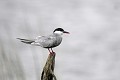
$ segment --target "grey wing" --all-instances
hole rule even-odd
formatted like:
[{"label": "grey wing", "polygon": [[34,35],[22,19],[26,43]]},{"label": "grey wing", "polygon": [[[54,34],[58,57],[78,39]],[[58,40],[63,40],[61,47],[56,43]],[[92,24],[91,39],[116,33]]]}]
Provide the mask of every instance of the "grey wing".
[{"label": "grey wing", "polygon": [[49,48],[53,46],[53,45],[56,40],[56,38],[50,35],[51,36],[43,36],[39,37],[36,39],[34,44],[45,48]]}]

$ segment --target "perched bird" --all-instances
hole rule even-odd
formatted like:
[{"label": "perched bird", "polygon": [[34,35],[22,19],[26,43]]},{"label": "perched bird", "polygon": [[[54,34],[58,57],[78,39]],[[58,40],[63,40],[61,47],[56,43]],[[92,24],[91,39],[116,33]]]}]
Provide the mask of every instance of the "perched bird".
[{"label": "perched bird", "polygon": [[62,37],[63,33],[65,33],[69,34],[69,32],[65,31],[61,28],[56,28],[51,35],[45,36],[38,36],[36,39],[32,40],[24,39],[20,38],[16,38],[18,39],[22,42],[28,44],[30,44],[43,47],[43,48],[47,48],[48,49],[50,53],[54,53],[52,49],[53,48],[59,45],[60,45],[60,44],[62,41]]}]

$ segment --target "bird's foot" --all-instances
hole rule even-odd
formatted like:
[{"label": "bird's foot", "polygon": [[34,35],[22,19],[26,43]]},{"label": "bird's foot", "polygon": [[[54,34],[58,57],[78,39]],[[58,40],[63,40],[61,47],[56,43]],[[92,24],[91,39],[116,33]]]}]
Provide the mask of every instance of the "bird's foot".
[{"label": "bird's foot", "polygon": [[55,55],[55,52],[50,52],[50,55]]}]

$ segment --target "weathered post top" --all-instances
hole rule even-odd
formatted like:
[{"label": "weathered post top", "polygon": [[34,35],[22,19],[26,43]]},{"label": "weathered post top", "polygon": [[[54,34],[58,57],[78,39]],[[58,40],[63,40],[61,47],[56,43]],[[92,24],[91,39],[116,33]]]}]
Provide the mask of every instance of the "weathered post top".
[{"label": "weathered post top", "polygon": [[41,76],[41,80],[57,80],[55,75],[54,74],[55,59],[55,53],[50,53],[47,60],[42,72]]}]

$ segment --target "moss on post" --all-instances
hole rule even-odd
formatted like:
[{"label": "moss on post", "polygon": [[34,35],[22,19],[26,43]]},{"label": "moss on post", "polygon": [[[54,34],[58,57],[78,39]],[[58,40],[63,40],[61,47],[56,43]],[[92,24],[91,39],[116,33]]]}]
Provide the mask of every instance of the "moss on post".
[{"label": "moss on post", "polygon": [[55,75],[54,74],[55,59],[55,53],[50,53],[52,54],[49,54],[48,58],[42,72],[41,76],[41,80],[57,80]]}]

